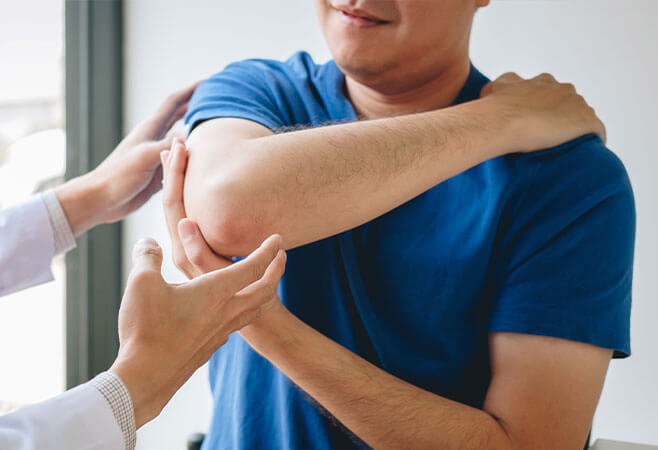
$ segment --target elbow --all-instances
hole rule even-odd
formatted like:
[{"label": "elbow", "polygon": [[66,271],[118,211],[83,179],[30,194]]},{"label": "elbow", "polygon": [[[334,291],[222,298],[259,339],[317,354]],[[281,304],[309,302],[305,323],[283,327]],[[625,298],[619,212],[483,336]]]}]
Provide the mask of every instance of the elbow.
[{"label": "elbow", "polygon": [[225,180],[212,186],[199,189],[186,182],[185,195],[185,203],[186,213],[189,218],[197,223],[202,234],[208,244],[216,253],[226,256],[246,256],[256,249],[267,236],[266,225],[268,213],[262,202],[257,201],[257,196],[245,189],[244,184]]}]

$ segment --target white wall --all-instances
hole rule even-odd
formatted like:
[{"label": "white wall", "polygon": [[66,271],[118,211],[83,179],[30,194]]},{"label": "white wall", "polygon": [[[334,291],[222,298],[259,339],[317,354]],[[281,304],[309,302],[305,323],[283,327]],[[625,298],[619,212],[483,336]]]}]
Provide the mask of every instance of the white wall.
[{"label": "white wall", "polygon": [[[658,178],[654,174],[658,168],[658,114],[655,107],[658,101],[653,82],[658,72],[658,30],[653,23],[658,16],[658,3],[653,0],[633,0],[509,1],[497,1],[477,15],[473,41],[473,62],[491,77],[513,69],[526,76],[549,70],[561,79],[573,82],[597,110],[608,126],[610,146],[626,164],[635,190],[638,213],[638,231],[632,325],[633,358],[612,363],[595,422],[594,435],[607,438],[658,444],[658,387],[658,328],[653,324],[658,318],[656,295],[658,291],[658,236],[652,232],[658,222]],[[126,126],[130,127],[150,112],[168,92],[191,81],[216,72],[229,62],[250,57],[285,58],[298,49],[307,49],[319,60],[327,60],[329,55],[316,24],[311,0],[243,0],[236,2],[225,0],[127,0],[125,10],[126,95],[125,100]],[[206,369],[202,369],[175,397],[162,415],[139,432],[138,449],[182,449],[188,432],[207,430],[211,405]],[[159,205],[160,198],[156,197],[147,207],[128,220],[125,227],[125,255],[140,236],[154,236],[169,255],[169,245]],[[168,262],[164,272],[171,281],[182,279]]]},{"label": "white wall", "polygon": [[658,3],[654,0],[632,0],[508,1],[495,2],[477,17],[473,35],[472,60],[491,77],[514,69],[527,77],[547,70],[560,79],[573,82],[602,118],[608,129],[608,145],[624,161],[634,187],[638,217],[632,317],[632,358],[612,362],[595,420],[593,435],[606,438],[658,444],[658,304],[657,299],[658,283],[658,200],[658,121],[656,83],[658,68],[658,28],[654,25],[658,15]]}]

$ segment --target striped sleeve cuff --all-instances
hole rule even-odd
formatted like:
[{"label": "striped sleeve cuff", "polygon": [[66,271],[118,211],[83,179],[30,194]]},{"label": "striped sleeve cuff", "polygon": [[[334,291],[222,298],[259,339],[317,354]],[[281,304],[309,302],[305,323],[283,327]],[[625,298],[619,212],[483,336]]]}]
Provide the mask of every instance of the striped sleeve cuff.
[{"label": "striped sleeve cuff", "polygon": [[55,256],[73,249],[76,245],[75,238],[73,234],[68,221],[54,190],[50,190],[43,193],[41,197],[46,207],[53,230],[55,246]]},{"label": "striped sleeve cuff", "polygon": [[116,420],[124,436],[126,450],[133,450],[136,445],[136,428],[133,404],[129,392],[124,384],[119,377],[110,372],[103,372],[90,381],[90,384],[98,390],[102,394],[109,404]]}]

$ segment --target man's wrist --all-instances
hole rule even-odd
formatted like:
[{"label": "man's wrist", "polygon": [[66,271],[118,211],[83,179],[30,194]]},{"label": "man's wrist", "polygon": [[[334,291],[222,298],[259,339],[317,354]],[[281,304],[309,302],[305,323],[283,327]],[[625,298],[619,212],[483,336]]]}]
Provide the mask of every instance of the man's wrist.
[{"label": "man's wrist", "polygon": [[491,159],[521,150],[519,143],[520,132],[522,127],[520,117],[504,105],[494,99],[484,97],[472,102],[465,103],[459,106],[465,109],[464,113],[476,129],[470,130],[477,135],[474,150],[486,151],[485,159]]},{"label": "man's wrist", "polygon": [[496,100],[495,98],[486,97],[470,103],[474,103],[482,120],[487,124],[484,128],[485,135],[484,138],[493,153],[493,157],[503,156],[503,155],[522,151],[526,149],[525,137],[528,133],[526,122],[521,114],[507,105]]},{"label": "man's wrist", "polygon": [[288,311],[277,298],[275,305],[274,303],[271,308],[266,305],[264,310],[259,318],[239,331],[240,335],[259,353],[264,354],[279,348],[289,349],[294,347],[297,337],[295,330],[299,320]]},{"label": "man's wrist", "polygon": [[54,190],[74,235],[78,236],[102,222],[101,214],[105,209],[105,205],[103,199],[103,189],[90,173],[73,179],[58,187]]}]

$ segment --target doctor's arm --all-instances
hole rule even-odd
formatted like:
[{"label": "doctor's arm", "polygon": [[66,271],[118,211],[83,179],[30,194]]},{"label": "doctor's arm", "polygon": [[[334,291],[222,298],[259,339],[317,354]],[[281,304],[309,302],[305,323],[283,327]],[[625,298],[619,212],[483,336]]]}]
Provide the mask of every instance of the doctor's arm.
[{"label": "doctor's arm", "polygon": [[229,334],[245,326],[260,315],[262,305],[272,299],[285,265],[285,254],[280,248],[280,237],[272,236],[247,258],[241,262],[179,285],[166,284],[161,275],[162,251],[153,240],[142,240],[135,247],[133,254],[134,264],[119,311],[119,353],[111,368],[91,381],[43,403],[26,408],[0,418],[0,448],[23,450],[88,449],[133,449],[135,445],[135,430],[158,415],[172,396],[182,385],[227,339]]},{"label": "doctor's arm", "polygon": [[75,237],[99,224],[117,221],[136,210],[161,188],[162,171],[160,167],[159,154],[170,146],[173,135],[167,132],[186,110],[188,101],[195,88],[195,84],[168,97],[151,117],[136,126],[107,158],[94,170],[50,191],[35,196],[21,204],[0,210],[0,296],[52,280],[50,265],[53,257],[69,250],[75,246]]}]

